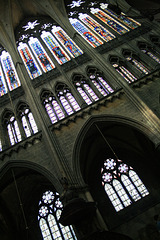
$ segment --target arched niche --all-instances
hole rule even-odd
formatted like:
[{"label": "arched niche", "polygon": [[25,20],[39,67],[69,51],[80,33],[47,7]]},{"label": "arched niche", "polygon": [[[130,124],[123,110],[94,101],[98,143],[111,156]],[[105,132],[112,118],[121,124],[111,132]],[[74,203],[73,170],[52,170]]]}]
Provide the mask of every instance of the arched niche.
[{"label": "arched niche", "polygon": [[[88,185],[90,192],[100,211],[105,221],[110,229],[114,228],[120,224],[124,223],[130,219],[138,213],[142,213],[148,209],[159,201],[159,197],[157,193],[159,190],[159,183],[160,179],[158,169],[158,159],[156,155],[155,146],[153,142],[154,137],[150,129],[139,123],[128,119],[110,116],[104,117],[91,118],[85,125],[79,134],[75,147],[73,157],[76,165],[74,165],[76,174],[83,183]],[[117,214],[110,201],[102,185],[101,174],[101,169],[105,160],[110,157],[115,157],[114,153],[125,163],[133,167],[133,168],[139,176],[149,191],[149,195],[143,199],[132,204]]]},{"label": "arched niche", "polygon": [[[39,202],[43,193],[48,190],[55,191],[54,181],[57,186],[57,180],[48,171],[36,164],[29,163],[27,162],[13,161],[8,163],[1,169],[0,178],[0,226],[0,238],[7,240],[18,240],[23,239],[25,240],[42,239],[41,231],[40,230],[38,220]],[[60,189],[56,189],[57,193]]]}]

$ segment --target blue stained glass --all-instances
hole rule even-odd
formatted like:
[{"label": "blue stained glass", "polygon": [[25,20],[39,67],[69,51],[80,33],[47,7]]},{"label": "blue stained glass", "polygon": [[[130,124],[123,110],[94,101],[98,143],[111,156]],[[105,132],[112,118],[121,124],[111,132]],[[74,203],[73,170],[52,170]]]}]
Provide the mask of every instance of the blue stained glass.
[{"label": "blue stained glass", "polygon": [[93,14],[102,21],[110,27],[119,34],[121,35],[126,33],[130,31],[130,30],[117,21],[113,18],[99,9],[93,9],[92,7],[91,12]]},{"label": "blue stained glass", "polygon": [[7,93],[7,89],[4,78],[2,73],[2,69],[0,67],[0,96],[2,96]]},{"label": "blue stained glass", "polygon": [[136,21],[131,18],[127,17],[124,13],[121,13],[119,16],[109,9],[103,8],[104,10],[115,18],[123,23],[127,26],[132,29],[134,29],[140,26],[142,25],[140,23]]},{"label": "blue stained glass", "polygon": [[41,71],[36,63],[36,62],[27,45],[28,44],[22,43],[21,42],[18,48],[19,51],[23,61],[29,74],[31,78],[32,79],[37,77],[41,75],[42,74]]},{"label": "blue stained glass", "polygon": [[62,44],[70,54],[72,57],[76,57],[80,56],[83,52],[75,43],[65,32],[62,28],[54,26],[52,30],[52,31],[55,36]]},{"label": "blue stained glass", "polygon": [[43,71],[46,72],[51,70],[55,67],[53,63],[52,63],[44,49],[40,43],[38,39],[34,38],[30,38],[30,41],[28,42],[33,51],[36,55],[39,62],[42,67]]},{"label": "blue stained glass", "polygon": [[56,40],[51,34],[52,33],[47,32],[43,32],[41,36],[41,37],[52,53],[58,62],[59,64],[63,64],[69,61],[70,59],[70,58],[60,46],[58,42]]},{"label": "blue stained glass", "polygon": [[1,60],[3,68],[7,81],[9,88],[10,92],[11,91],[20,86],[20,81],[16,72],[14,65],[8,52],[4,51],[3,51],[1,56]]},{"label": "blue stained glass", "polygon": [[80,14],[79,17],[81,21],[82,21],[97,34],[101,37],[107,42],[115,38],[115,36],[105,28],[92,18],[89,15],[85,14]]},{"label": "blue stained glass", "polygon": [[95,48],[96,47],[97,47],[103,44],[103,42],[97,37],[86,27],[84,27],[86,26],[79,21],[80,20],[69,18],[71,19],[69,19],[72,25],[79,34],[84,38],[85,38],[86,41],[89,42],[90,45]]}]

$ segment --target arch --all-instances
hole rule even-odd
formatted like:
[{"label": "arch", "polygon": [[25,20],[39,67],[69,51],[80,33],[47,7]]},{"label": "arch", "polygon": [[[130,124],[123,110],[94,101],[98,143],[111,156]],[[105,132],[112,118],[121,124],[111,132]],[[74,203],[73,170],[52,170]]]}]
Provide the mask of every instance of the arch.
[{"label": "arch", "polygon": [[116,123],[124,125],[132,128],[139,132],[141,134],[151,142],[152,142],[154,149],[155,145],[160,141],[154,135],[152,132],[152,129],[139,122],[132,119],[127,118],[123,117],[116,116],[110,115],[111,116],[106,115],[108,116],[104,116],[98,117],[100,116],[91,117],[84,125],[80,131],[75,142],[73,152],[72,158],[73,168],[76,176],[80,177],[78,178],[82,185],[84,182],[80,168],[80,153],[83,141],[85,137],[85,136],[94,124],[99,122],[100,123],[104,121],[104,122],[109,123]]},{"label": "arch", "polygon": [[34,171],[38,172],[51,182],[57,191],[61,193],[63,190],[61,185],[58,179],[53,175],[51,171],[47,170],[44,166],[38,164],[27,160],[10,160],[3,164],[3,166],[1,168],[0,178],[2,178],[7,172],[13,168],[27,168]]}]

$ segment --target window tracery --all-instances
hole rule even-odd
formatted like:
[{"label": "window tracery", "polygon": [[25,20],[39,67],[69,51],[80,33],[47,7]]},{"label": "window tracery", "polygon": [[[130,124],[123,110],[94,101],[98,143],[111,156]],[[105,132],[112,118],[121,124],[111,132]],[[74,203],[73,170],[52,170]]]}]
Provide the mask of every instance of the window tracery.
[{"label": "window tracery", "polygon": [[92,14],[102,21],[103,22],[109,27],[119,34],[121,35],[126,33],[130,31],[129,29],[113,18],[109,15],[98,8],[91,8],[90,10]]},{"label": "window tracery", "polygon": [[93,102],[98,100],[99,99],[98,97],[90,86],[87,80],[87,79],[83,78],[85,77],[81,75],[75,75],[73,79],[73,82],[78,91],[86,103],[89,105]]},{"label": "window tracery", "polygon": [[105,96],[113,92],[114,92],[114,91],[111,87],[107,82],[103,76],[103,75],[98,69],[94,68],[88,68],[87,73],[90,79],[98,90],[103,96]]},{"label": "window tracery", "polygon": [[57,192],[47,191],[42,195],[42,198],[39,203],[39,214],[38,216],[39,224],[42,234],[44,240],[70,240],[77,240],[75,233],[72,226],[62,226],[58,221],[60,217],[63,207],[62,203],[59,199],[59,195]]},{"label": "window tracery", "polygon": [[10,139],[10,144],[13,145],[21,141],[22,139],[19,127],[16,119],[13,113],[9,111],[8,111],[4,114],[3,119],[3,121],[8,133],[9,141]]},{"label": "window tracery", "polygon": [[119,211],[130,205],[134,202],[135,202],[148,195],[149,193],[147,189],[137,174],[133,169],[131,166],[129,166],[121,160],[117,159],[109,158],[104,161],[103,166],[101,169],[102,183],[104,189],[116,211]]},{"label": "window tracery", "polygon": [[86,14],[80,13],[79,15],[79,19],[92,30],[100,37],[105,41],[107,42],[115,38],[115,36],[100,24],[91,17],[90,16]]},{"label": "window tracery", "polygon": [[90,44],[93,48],[95,48],[103,44],[103,41],[102,41],[94,34],[82,23],[79,20],[75,18],[69,18],[70,21],[75,30]]},{"label": "window tracery", "polygon": [[160,53],[156,51],[153,47],[148,44],[144,42],[140,42],[139,41],[138,46],[142,52],[150,57],[159,64],[160,64]]},{"label": "window tracery", "polygon": [[120,75],[129,83],[136,81],[137,79],[127,68],[123,62],[123,61],[118,58],[120,57],[110,57],[110,62],[111,64]]},{"label": "window tracery", "polygon": [[126,60],[132,64],[135,68],[145,74],[149,74],[150,70],[144,65],[147,65],[140,60],[140,58],[135,54],[131,52],[133,51],[127,50],[123,50],[122,55],[123,53],[123,55],[126,59]]},{"label": "window tracery", "polygon": [[56,93],[63,107],[67,114],[68,115],[70,115],[74,113],[75,112],[80,110],[80,107],[76,100],[69,89],[66,84],[60,83],[59,82],[56,86]]},{"label": "window tracery", "polygon": [[100,3],[100,8],[104,10],[107,13],[112,16],[119,21],[124,24],[128,27],[132,29],[134,29],[140,26],[141,26],[141,24],[133,19],[129,17],[128,17],[122,12],[121,11],[120,15],[118,15],[113,11],[108,8],[108,4],[106,4]]},{"label": "window tracery", "polygon": [[[38,19],[33,18],[29,21],[25,20],[21,25],[16,35],[17,39],[17,48],[23,61],[26,68],[31,79],[38,77],[43,73],[41,72],[46,72],[50,71],[56,67],[52,61],[55,60],[61,65],[69,61],[73,58],[80,56],[83,52],[71,38],[67,34],[62,28],[54,23],[52,19],[48,18],[44,18]],[[51,53],[51,58],[47,52],[48,48]]]},{"label": "window tracery", "polygon": [[36,133],[38,132],[38,128],[35,121],[32,113],[28,105],[24,103],[21,103],[18,108],[17,110],[18,114],[21,119],[22,125],[26,135],[26,137],[30,137],[31,135]]},{"label": "window tracery", "polygon": [[41,95],[41,101],[45,108],[52,123],[53,124],[57,122],[57,121],[62,119],[66,116],[65,115],[62,110],[59,104],[56,99],[50,91],[43,91]]}]

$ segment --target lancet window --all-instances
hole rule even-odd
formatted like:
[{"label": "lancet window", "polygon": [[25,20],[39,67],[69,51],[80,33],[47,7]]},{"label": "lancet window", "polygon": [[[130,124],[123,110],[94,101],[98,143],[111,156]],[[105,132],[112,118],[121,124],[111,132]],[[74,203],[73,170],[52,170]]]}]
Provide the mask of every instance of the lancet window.
[{"label": "lancet window", "polygon": [[9,91],[11,91],[15,89],[21,85],[20,81],[18,76],[14,65],[11,57],[9,53],[1,46],[0,47],[0,82],[0,96],[2,96],[8,92]]},{"label": "lancet window", "polygon": [[19,31],[16,35],[17,41],[17,47],[21,57],[31,79],[37,78],[44,72],[50,71],[55,68],[54,61],[57,61],[61,65],[69,61],[73,58],[80,56],[83,52],[71,38],[67,34],[64,30],[49,18],[44,18],[40,20],[34,19],[31,21],[26,21],[21,24]]},{"label": "lancet window", "polygon": [[102,8],[107,14],[111,15],[111,16],[119,21],[128,27],[132,29],[134,29],[140,26],[141,26],[141,24],[133,19],[129,17],[128,17],[122,12],[121,11],[119,15],[114,12],[114,11],[109,8],[108,9],[108,4],[100,3],[101,10]]},{"label": "lancet window", "polygon": [[129,50],[125,50],[122,52],[124,57],[125,57],[127,61],[131,63],[136,69],[145,74],[147,74],[151,71],[146,67],[148,65],[142,61],[138,56],[131,51]]},{"label": "lancet window", "polygon": [[[119,15],[118,16],[115,12],[108,8],[109,4],[103,3],[100,1],[80,1],[82,0],[77,1],[71,0],[70,4],[66,3],[66,8],[69,18],[70,21],[72,25],[79,34],[94,48],[104,43],[99,41],[101,39],[106,42],[107,42],[115,38],[116,36],[109,31],[108,29],[110,29],[121,35],[126,33],[140,26],[141,26],[141,24],[133,19],[128,17],[123,13],[121,11]],[[103,26],[103,24],[99,23],[101,21],[106,24],[106,27]],[[94,19],[97,18],[97,21]],[[97,37],[98,34],[98,39]]]},{"label": "lancet window", "polygon": [[118,73],[129,83],[136,81],[137,79],[130,71],[126,65],[123,61],[118,58],[120,57],[110,57],[110,62],[111,64]]},{"label": "lancet window", "polygon": [[117,33],[121,35],[126,33],[130,31],[127,27],[123,25],[108,14],[100,9],[98,8],[91,8],[91,13],[103,22],[109,27]]},{"label": "lancet window", "polygon": [[2,150],[2,141],[0,139],[0,153]]},{"label": "lancet window", "polygon": [[95,48],[103,44],[103,41],[101,40],[93,33],[81,22],[78,19],[74,18],[69,18],[70,21],[72,25],[79,34],[94,48]]},{"label": "lancet window", "polygon": [[13,145],[21,141],[22,139],[20,131],[18,124],[18,123],[15,116],[12,112],[8,111],[4,114],[3,118],[3,122],[7,130],[9,139],[10,140],[10,144]]},{"label": "lancet window", "polygon": [[53,192],[49,190],[45,192],[44,192],[40,201],[39,202],[39,214],[38,216],[39,224],[43,238],[43,240],[77,240],[75,233],[72,226],[62,226],[58,221],[60,217],[63,207],[63,206],[59,198],[59,194],[57,192]]},{"label": "lancet window", "polygon": [[67,115],[70,115],[80,110],[80,106],[79,105],[74,97],[66,84],[62,83],[58,83],[56,86],[56,92],[57,96],[59,99]]},{"label": "lancet window", "polygon": [[135,202],[141,199],[149,194],[148,190],[132,167],[128,165],[121,160],[117,159],[109,158],[104,161],[103,166],[101,169],[102,183],[103,187],[111,202],[117,212],[121,210]]},{"label": "lancet window", "polygon": [[105,41],[107,42],[115,38],[115,36],[100,24],[91,17],[89,15],[81,13],[80,15],[79,13],[79,19],[92,30],[101,38]]},{"label": "lancet window", "polygon": [[47,113],[50,119],[52,124],[53,124],[62,119],[65,117],[65,113],[63,112],[61,107],[59,103],[57,101],[52,92],[45,90],[47,91],[43,91],[41,95],[41,101],[46,110]]},{"label": "lancet window", "polygon": [[95,101],[97,101],[99,98],[98,97],[91,87],[87,79],[82,75],[75,75],[73,78],[73,82],[78,91],[84,100],[88,105]]},{"label": "lancet window", "polygon": [[148,44],[144,42],[140,42],[139,41],[138,46],[142,52],[150,57],[159,64],[160,64],[160,53],[153,48],[153,47]]},{"label": "lancet window", "polygon": [[28,137],[29,137],[34,134],[38,132],[38,128],[35,121],[32,113],[28,105],[24,103],[21,103],[18,107],[17,111],[22,123],[23,128],[27,138]]},{"label": "lancet window", "polygon": [[87,71],[87,73],[90,79],[95,86],[102,95],[105,96],[115,91],[112,88],[107,82],[103,76],[103,74],[96,68],[88,68]]}]

